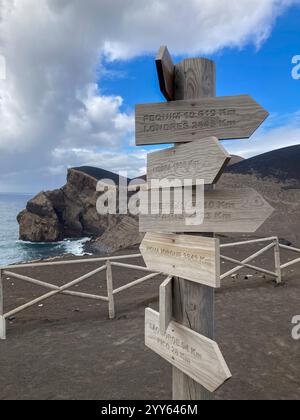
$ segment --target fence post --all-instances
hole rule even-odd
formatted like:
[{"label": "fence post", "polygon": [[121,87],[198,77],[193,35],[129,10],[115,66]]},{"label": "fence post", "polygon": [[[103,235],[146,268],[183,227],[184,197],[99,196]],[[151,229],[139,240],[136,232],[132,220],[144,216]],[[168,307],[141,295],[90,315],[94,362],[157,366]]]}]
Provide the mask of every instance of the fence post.
[{"label": "fence post", "polygon": [[111,261],[109,260],[107,260],[106,267],[107,285],[108,303],[109,315],[109,319],[114,319],[115,317],[115,307],[114,302],[113,287],[112,270]]},{"label": "fence post", "polygon": [[5,340],[6,338],[6,321],[4,317],[3,318],[4,309],[4,305],[3,286],[3,272],[0,268],[0,340]]},{"label": "fence post", "polygon": [[275,271],[277,275],[276,280],[277,284],[281,284],[282,282],[281,262],[280,256],[280,252],[279,239],[277,238],[274,242],[274,246],[275,264]]}]

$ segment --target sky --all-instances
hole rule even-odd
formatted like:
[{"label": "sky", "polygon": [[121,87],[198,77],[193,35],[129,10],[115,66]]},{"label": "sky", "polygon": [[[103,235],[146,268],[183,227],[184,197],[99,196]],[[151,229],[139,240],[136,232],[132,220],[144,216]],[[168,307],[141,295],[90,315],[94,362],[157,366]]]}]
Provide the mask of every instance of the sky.
[{"label": "sky", "polygon": [[235,140],[223,142],[228,151],[246,158],[272,150],[300,143],[300,71],[296,67],[300,53],[300,0],[184,0],[22,0],[0,0],[0,192],[36,192],[60,187],[65,183],[67,168],[75,166],[92,165],[116,172],[127,171],[129,178],[146,173],[146,153],[154,148],[135,147],[134,120],[134,108],[135,104],[164,101],[159,89],[155,65],[155,57],[160,45],[167,45],[175,63],[189,57],[203,56],[215,60],[217,65],[217,96],[249,94],[270,112],[270,117],[250,140]]}]

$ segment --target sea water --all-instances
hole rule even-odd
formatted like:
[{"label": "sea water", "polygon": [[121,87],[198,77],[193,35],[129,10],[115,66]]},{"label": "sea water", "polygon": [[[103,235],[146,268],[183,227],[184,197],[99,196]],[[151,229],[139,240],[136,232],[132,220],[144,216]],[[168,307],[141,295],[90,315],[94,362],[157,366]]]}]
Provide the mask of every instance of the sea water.
[{"label": "sea water", "polygon": [[36,243],[19,241],[19,227],[16,218],[19,212],[25,208],[28,200],[33,197],[33,194],[0,193],[0,266],[29,261],[44,259],[51,257],[61,256],[65,254],[72,254],[76,256],[80,256],[84,255],[84,244],[90,239],[86,238],[77,240],[65,240],[61,242],[51,243]]}]

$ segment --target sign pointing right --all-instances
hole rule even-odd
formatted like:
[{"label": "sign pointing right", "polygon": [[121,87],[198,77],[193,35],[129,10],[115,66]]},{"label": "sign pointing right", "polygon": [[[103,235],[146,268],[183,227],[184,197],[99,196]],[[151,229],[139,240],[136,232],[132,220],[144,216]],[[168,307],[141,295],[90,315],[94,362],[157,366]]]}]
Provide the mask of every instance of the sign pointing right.
[{"label": "sign pointing right", "polygon": [[165,335],[160,333],[160,319],[159,314],[151,309],[147,308],[145,312],[145,345],[152,350],[211,392],[215,391],[229,379],[232,375],[224,359],[217,343],[194,331],[172,321],[169,325]]},{"label": "sign pointing right", "polygon": [[[196,217],[187,214],[184,208],[187,203],[175,201],[172,194],[165,195],[163,201],[158,201],[160,197],[156,194],[152,195],[152,190],[148,190],[153,208],[158,209],[160,212],[151,214],[150,200],[141,200],[140,228],[140,232],[182,233],[199,232],[230,233],[254,233],[270,217],[274,210],[258,192],[251,188],[235,189],[218,189],[211,191],[205,191],[204,200],[204,219],[202,223],[198,224],[195,218],[195,223],[188,221]],[[170,209],[169,214],[166,214],[165,209]],[[182,209],[182,213],[178,213],[178,209]],[[201,208],[196,211],[203,211]]]},{"label": "sign pointing right", "polygon": [[249,138],[253,134],[269,115],[267,111],[263,108],[248,95],[240,95],[242,96],[221,97],[203,98],[195,100],[186,100],[174,101],[166,103],[158,103],[139,105],[136,106],[136,145],[143,145],[162,144],[175,143],[182,143],[194,141],[201,141],[201,138],[212,136],[222,139],[234,139]]}]

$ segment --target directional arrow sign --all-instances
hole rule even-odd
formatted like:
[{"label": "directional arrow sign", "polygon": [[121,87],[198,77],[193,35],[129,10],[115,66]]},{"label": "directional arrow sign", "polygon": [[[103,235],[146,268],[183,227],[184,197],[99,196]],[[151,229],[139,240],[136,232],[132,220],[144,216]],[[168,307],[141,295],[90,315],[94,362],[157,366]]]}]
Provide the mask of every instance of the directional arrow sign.
[{"label": "directional arrow sign", "polygon": [[197,184],[197,180],[204,180],[204,184],[212,184],[217,182],[227,164],[229,163],[231,157],[220,143],[216,137],[210,137],[201,140],[201,142],[195,142],[179,145],[175,147],[148,154],[148,162],[147,177],[148,181],[155,179],[160,181],[165,179],[170,180],[178,179],[181,181],[188,179],[192,180],[193,185]]},{"label": "directional arrow sign", "polygon": [[154,271],[165,273],[172,276],[179,277],[201,284],[216,288],[220,288],[220,245],[218,239],[197,236],[181,235],[172,234],[168,235],[152,233],[147,233],[140,247],[141,253],[148,268]]},{"label": "directional arrow sign", "polygon": [[232,376],[217,343],[175,322],[170,323],[165,335],[160,334],[159,319],[159,314],[151,309],[146,309],[145,316],[145,342],[146,346],[162,357],[174,366],[211,392],[215,391],[228,380]]},{"label": "directional arrow sign", "polygon": [[201,142],[201,138],[215,136],[220,139],[234,139],[249,138],[270,114],[258,104],[248,95],[241,96],[227,97],[205,98],[194,100],[173,101],[168,103],[159,103],[140,105],[136,105],[136,145],[143,145],[162,144],[171,143],[183,143],[197,140]]},{"label": "directional arrow sign", "polygon": [[[251,188],[243,189],[219,189],[205,192],[204,203],[204,220],[202,224],[195,224],[189,220],[194,216],[185,214],[183,209],[182,214],[178,214],[178,209],[182,207],[182,203],[174,202],[171,194],[165,194],[164,197],[165,202],[154,202],[157,198],[158,194],[151,194],[151,190],[148,192],[150,196],[148,200],[153,200],[152,207],[160,209],[158,214],[145,213],[145,206],[141,207],[144,214],[140,214],[140,232],[162,232],[166,233],[197,232],[234,233],[234,232],[253,233],[264,223],[274,210],[264,199],[261,195]],[[169,214],[163,214],[162,208],[170,208]]]},{"label": "directional arrow sign", "polygon": [[166,46],[162,46],[159,51],[156,59],[156,63],[158,75],[160,86],[161,91],[167,100],[170,101],[174,99],[174,88],[175,68],[170,54]]}]

